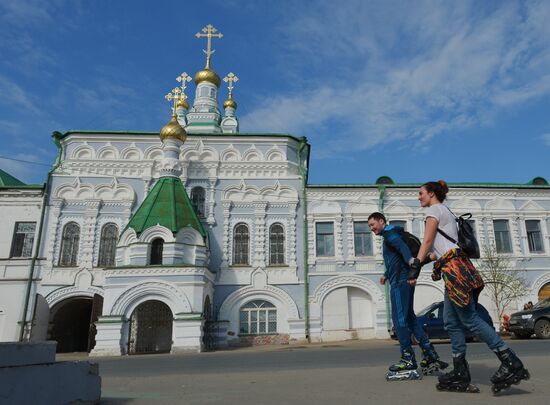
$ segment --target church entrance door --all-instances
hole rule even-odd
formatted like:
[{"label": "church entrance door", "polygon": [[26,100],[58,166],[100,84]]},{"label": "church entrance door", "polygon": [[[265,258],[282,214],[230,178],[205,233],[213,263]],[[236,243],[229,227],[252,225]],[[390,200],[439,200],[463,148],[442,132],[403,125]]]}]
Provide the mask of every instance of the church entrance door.
[{"label": "church entrance door", "polygon": [[171,351],[172,339],[173,315],[169,307],[161,301],[154,300],[150,300],[139,305],[132,314],[130,320],[130,332],[128,350],[129,354],[162,353]]},{"label": "church entrance door", "polygon": [[89,340],[91,315],[92,315],[93,298],[88,297],[75,297],[64,300],[53,306],[50,312],[50,316],[48,340],[57,340],[57,353],[72,352],[87,352],[89,349],[88,344]]}]

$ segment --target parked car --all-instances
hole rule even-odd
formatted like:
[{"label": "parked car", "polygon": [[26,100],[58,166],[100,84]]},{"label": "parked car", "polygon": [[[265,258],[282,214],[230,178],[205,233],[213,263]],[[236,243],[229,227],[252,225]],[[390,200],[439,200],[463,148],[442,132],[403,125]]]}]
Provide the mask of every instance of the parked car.
[{"label": "parked car", "polygon": [[[426,333],[430,339],[449,339],[448,333],[444,326],[443,317],[443,300],[432,304],[417,313],[417,318]],[[479,316],[492,327],[494,327],[492,319],[485,307],[479,303],[476,305]],[[468,341],[472,341],[475,336],[472,332],[466,331],[465,336]],[[391,337],[396,339],[395,330],[392,327]]]},{"label": "parked car", "polygon": [[508,325],[508,330],[514,333],[515,336],[519,338],[529,338],[533,333],[540,339],[550,339],[550,297],[542,300],[535,304],[531,309],[513,313],[510,318]]}]

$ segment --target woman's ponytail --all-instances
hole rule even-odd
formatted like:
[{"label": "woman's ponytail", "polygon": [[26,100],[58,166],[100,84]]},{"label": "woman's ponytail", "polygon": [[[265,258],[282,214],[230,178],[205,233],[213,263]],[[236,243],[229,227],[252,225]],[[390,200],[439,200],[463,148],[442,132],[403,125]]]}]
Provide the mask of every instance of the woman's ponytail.
[{"label": "woman's ponytail", "polygon": [[436,182],[433,181],[429,182],[428,182],[422,185],[428,192],[430,192],[434,193],[439,202],[443,202],[446,198],[446,196],[449,191],[449,189],[447,184],[444,180],[440,180]]}]

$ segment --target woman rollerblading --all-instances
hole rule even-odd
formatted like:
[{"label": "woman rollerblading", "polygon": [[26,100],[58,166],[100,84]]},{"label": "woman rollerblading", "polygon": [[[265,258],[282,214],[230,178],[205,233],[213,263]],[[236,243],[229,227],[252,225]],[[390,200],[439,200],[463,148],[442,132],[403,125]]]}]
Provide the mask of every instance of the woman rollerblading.
[{"label": "woman rollerblading", "polygon": [[518,384],[521,380],[529,378],[529,374],[519,359],[507,346],[495,330],[480,318],[476,310],[476,302],[484,286],[483,280],[464,249],[474,256],[479,257],[477,242],[468,233],[468,228],[461,224],[462,248],[459,244],[457,218],[443,203],[449,190],[445,181],[424,183],[420,188],[418,198],[422,207],[426,209],[426,216],[424,238],[416,259],[411,264],[411,271],[409,278],[411,285],[415,285],[421,263],[431,251],[437,256],[432,276],[433,281],[443,278],[445,285],[443,317],[445,327],[448,331],[451,341],[454,370],[440,377],[437,390],[454,390],[464,392],[475,392],[480,391],[470,385],[470,375],[465,357],[467,347],[465,341],[464,330],[470,330],[492,350],[503,363],[491,379],[493,392],[497,393],[513,384]]},{"label": "woman rollerblading", "polygon": [[401,359],[397,363],[393,364],[389,367],[389,370],[386,374],[386,380],[390,381],[407,380],[417,380],[422,378],[417,370],[417,366],[414,354],[406,350],[405,349],[402,353]]},{"label": "woman rollerblading", "polygon": [[527,381],[530,377],[529,372],[524,367],[521,361],[510,348],[496,353],[502,364],[491,378],[492,386],[492,392],[495,394],[509,387],[513,384],[518,384],[522,379]]}]

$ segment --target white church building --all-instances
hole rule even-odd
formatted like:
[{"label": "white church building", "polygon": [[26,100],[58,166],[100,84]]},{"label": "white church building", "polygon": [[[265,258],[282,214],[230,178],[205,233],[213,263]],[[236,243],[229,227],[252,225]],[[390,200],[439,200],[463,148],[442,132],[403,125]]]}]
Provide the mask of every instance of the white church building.
[{"label": "white church building", "polygon": [[[308,183],[308,164],[311,147],[306,138],[284,134],[240,133],[233,91],[237,77],[230,72],[224,79],[229,89],[221,110],[218,95],[222,80],[211,66],[211,43],[216,31],[210,24],[203,31],[209,43],[205,67],[194,75],[195,93],[192,107],[185,93],[191,77],[184,73],[177,78],[179,85],[166,97],[173,102],[173,118],[158,132],[72,131],[52,134],[60,153],[43,186],[27,185],[0,169],[0,341],[35,340],[57,340],[59,351],[86,351],[95,356],[163,352],[200,351],[229,346],[355,339],[386,338],[391,328],[387,293],[378,281],[384,270],[379,238],[373,237],[365,223],[370,212],[383,211],[390,220],[422,238],[424,215],[416,199],[419,184],[397,184],[391,179],[373,172],[371,185],[320,185]],[[550,186],[544,178],[537,177],[525,184],[450,184],[449,205],[457,214],[471,212],[480,244],[492,244],[524,275],[530,290],[524,302],[550,295]],[[417,310],[443,298],[443,284],[431,281],[429,267],[422,271],[415,297]],[[491,310],[493,306],[487,295],[481,301]]]}]

